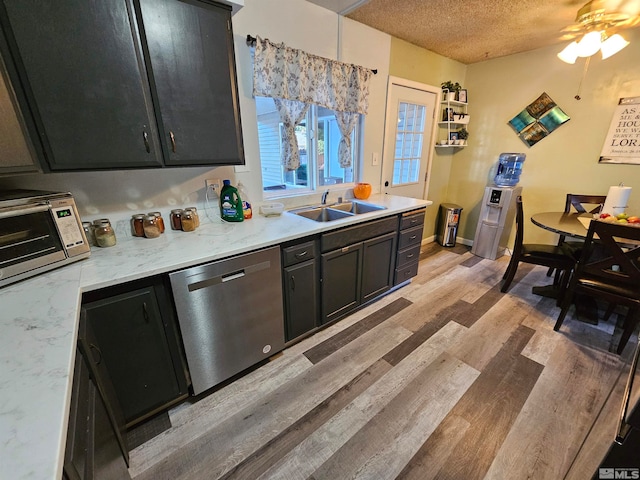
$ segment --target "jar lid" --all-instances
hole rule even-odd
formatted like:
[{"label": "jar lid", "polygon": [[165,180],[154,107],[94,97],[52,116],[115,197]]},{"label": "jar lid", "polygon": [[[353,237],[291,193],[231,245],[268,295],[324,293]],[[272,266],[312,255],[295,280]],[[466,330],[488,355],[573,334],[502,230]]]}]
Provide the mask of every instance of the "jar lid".
[{"label": "jar lid", "polygon": [[183,212],[183,216],[187,217],[191,217],[193,216],[193,212],[191,210],[187,209],[186,208]]},{"label": "jar lid", "polygon": [[82,222],[82,226],[85,227],[89,227],[94,224],[91,223],[93,222],[84,221],[86,222]]},{"label": "jar lid", "polygon": [[195,207],[188,207],[186,208],[185,209],[185,210],[196,211],[197,211],[197,208]]},{"label": "jar lid", "polygon": [[135,219],[140,219],[145,217],[145,215],[143,214],[136,214],[132,215],[132,218]]},{"label": "jar lid", "polygon": [[110,223],[109,219],[105,218],[101,218],[103,219],[97,219],[93,221],[94,226],[95,225],[98,225],[102,223]]},{"label": "jar lid", "polygon": [[161,216],[161,212],[149,212],[148,215],[154,215],[155,217],[159,217]]},{"label": "jar lid", "polygon": [[171,210],[171,213],[182,213],[183,211],[183,209],[175,209]]},{"label": "jar lid", "polygon": [[151,220],[155,221],[157,217],[155,215],[151,214],[144,216],[144,220]]}]

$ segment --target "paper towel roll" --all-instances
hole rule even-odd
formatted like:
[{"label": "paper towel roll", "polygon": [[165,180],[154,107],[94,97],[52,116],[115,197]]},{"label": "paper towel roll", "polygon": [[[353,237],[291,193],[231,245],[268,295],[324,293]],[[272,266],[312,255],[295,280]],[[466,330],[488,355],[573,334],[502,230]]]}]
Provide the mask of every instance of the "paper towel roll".
[{"label": "paper towel roll", "polygon": [[626,211],[628,201],[631,191],[631,187],[619,186],[611,186],[606,197],[602,213],[608,213],[612,215],[617,215]]}]

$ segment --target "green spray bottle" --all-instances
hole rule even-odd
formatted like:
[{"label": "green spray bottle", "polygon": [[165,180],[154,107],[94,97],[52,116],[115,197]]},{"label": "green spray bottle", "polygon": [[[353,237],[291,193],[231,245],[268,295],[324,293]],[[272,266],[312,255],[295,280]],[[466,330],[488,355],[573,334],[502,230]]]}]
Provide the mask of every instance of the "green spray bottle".
[{"label": "green spray bottle", "polygon": [[231,222],[241,222],[244,220],[243,207],[242,201],[237,189],[230,184],[230,180],[223,180],[223,186],[220,193],[220,213],[223,220]]}]

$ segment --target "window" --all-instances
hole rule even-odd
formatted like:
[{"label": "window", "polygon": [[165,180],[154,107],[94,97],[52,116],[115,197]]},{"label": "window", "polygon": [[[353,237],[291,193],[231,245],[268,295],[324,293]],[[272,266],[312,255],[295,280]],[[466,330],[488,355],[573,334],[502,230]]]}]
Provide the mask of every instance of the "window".
[{"label": "window", "polygon": [[256,97],[257,118],[263,189],[267,197],[309,192],[325,186],[354,182],[357,175],[358,153],[362,122],[362,116],[352,135],[352,166],[344,169],[338,162],[338,146],[341,138],[341,134],[336,122],[334,111],[311,104],[305,119],[296,128],[296,135],[300,156],[300,167],[294,171],[286,171],[281,162],[281,137],[283,133],[283,127],[272,98]]},{"label": "window", "polygon": [[398,185],[417,182],[419,175],[425,124],[425,119],[426,109],[424,105],[400,102],[398,109],[398,123],[396,133],[396,138],[393,170],[393,185]]}]

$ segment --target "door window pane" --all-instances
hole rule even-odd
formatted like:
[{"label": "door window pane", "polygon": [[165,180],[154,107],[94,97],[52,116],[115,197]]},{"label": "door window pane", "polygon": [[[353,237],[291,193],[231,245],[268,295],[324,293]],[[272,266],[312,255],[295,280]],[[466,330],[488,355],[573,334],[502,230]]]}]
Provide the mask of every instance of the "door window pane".
[{"label": "door window pane", "polygon": [[424,136],[424,129],[426,113],[426,109],[424,105],[413,104],[404,102],[400,102],[398,110],[398,119],[396,137],[393,178],[392,181],[394,186],[409,183],[414,183],[418,181]]}]

